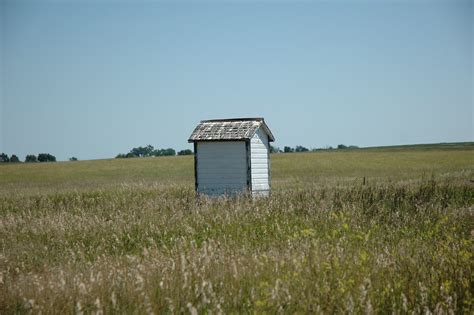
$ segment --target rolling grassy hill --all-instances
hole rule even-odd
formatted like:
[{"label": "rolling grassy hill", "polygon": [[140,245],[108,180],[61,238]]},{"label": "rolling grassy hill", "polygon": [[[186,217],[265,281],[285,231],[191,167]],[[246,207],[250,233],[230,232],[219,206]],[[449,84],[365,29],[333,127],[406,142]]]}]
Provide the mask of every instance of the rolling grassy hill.
[{"label": "rolling grassy hill", "polygon": [[0,313],[156,313],[296,313],[382,313],[435,312],[472,313],[474,305],[473,289],[474,217],[474,151],[472,145],[441,146],[436,147],[380,148],[271,155],[273,195],[269,198],[253,200],[244,196],[236,198],[196,199],[193,190],[193,157],[172,157],[86,161],[37,164],[0,165]]}]

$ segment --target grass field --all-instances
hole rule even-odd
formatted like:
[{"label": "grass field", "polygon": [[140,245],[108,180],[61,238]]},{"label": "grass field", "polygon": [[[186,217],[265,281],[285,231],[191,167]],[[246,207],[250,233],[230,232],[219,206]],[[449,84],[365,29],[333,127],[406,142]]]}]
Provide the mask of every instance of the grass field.
[{"label": "grass field", "polygon": [[46,164],[0,165],[0,314],[19,313],[275,313],[473,313],[474,307],[474,148],[472,144],[441,146],[322,151],[313,153],[271,155],[273,196],[266,199],[253,200],[246,198],[195,199],[194,190],[193,157],[173,157],[65,162]]}]

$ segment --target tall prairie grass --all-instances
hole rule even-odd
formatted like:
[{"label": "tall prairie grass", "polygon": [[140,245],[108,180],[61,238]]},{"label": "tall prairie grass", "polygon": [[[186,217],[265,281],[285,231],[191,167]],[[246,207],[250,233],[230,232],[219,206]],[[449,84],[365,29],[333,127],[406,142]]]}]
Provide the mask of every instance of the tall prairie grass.
[{"label": "tall prairie grass", "polygon": [[[176,182],[134,178],[115,183],[120,174],[114,174],[106,186],[97,166],[97,181],[89,187],[61,186],[61,176],[49,169],[49,188],[20,187],[18,183],[27,181],[27,175],[18,175],[17,182],[3,189],[0,200],[0,313],[214,313],[472,313],[474,309],[474,193],[472,161],[460,162],[454,151],[451,158],[459,164],[456,168],[448,166],[426,175],[422,157],[419,169],[391,173],[385,176],[386,169],[375,166],[365,185],[359,176],[365,172],[353,169],[347,177],[338,178],[340,167],[325,160],[324,156],[287,155],[273,162],[276,177],[272,197],[253,200],[245,196],[233,198],[196,198],[191,184],[184,180],[189,172],[186,159],[176,159],[184,168],[178,173]],[[326,182],[321,178],[311,181],[308,174],[298,176],[298,171],[288,172],[289,182],[282,176],[285,169],[298,168],[297,163],[306,159],[322,159],[319,171],[326,174]],[[151,162],[137,161],[151,166],[162,162],[157,158]],[[65,164],[59,168],[77,167],[75,163]]]}]

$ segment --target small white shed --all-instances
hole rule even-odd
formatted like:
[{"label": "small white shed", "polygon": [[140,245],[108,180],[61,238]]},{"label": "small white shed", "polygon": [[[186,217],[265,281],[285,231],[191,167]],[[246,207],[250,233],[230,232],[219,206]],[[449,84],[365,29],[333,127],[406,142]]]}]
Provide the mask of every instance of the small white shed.
[{"label": "small white shed", "polygon": [[204,120],[195,128],[187,142],[194,143],[195,189],[199,194],[212,195],[233,195],[241,193],[250,192],[254,195],[268,196],[270,191],[270,142],[274,141],[274,137],[263,118],[237,118],[229,119]]}]

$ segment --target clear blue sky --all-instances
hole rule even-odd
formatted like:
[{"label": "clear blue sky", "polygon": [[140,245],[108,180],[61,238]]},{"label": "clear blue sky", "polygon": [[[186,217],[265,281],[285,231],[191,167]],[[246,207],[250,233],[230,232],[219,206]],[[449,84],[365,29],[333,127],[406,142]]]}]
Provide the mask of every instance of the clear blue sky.
[{"label": "clear blue sky", "polygon": [[255,116],[263,116],[277,138],[276,145],[319,147],[343,143],[364,146],[441,142],[473,141],[473,24],[474,14],[472,1],[259,1],[178,1],[18,1],[0,0],[0,53],[1,69],[0,152],[19,155],[22,160],[27,153],[48,152],[63,160],[73,156],[83,159],[107,158],[141,145],[151,144],[156,147],[191,148],[186,139],[201,119]]}]

